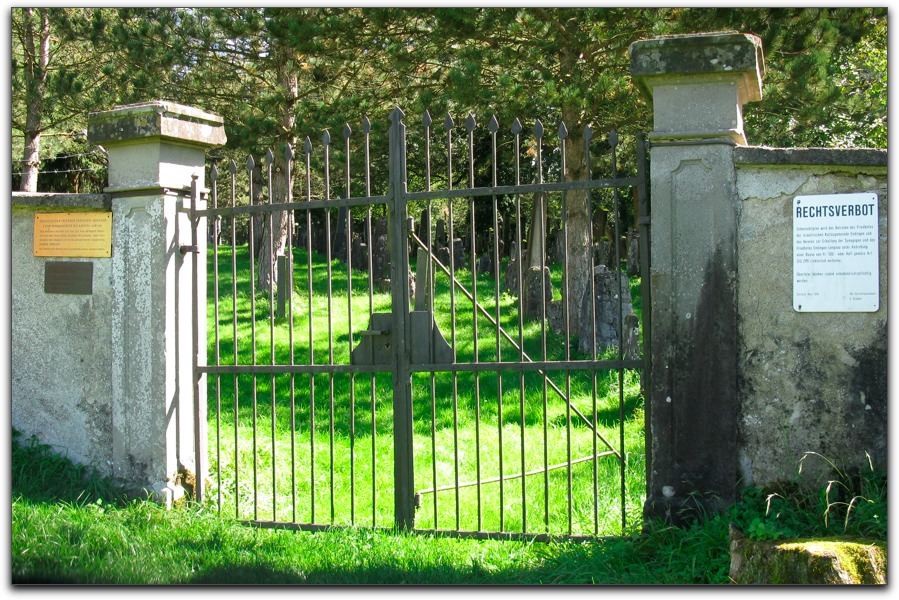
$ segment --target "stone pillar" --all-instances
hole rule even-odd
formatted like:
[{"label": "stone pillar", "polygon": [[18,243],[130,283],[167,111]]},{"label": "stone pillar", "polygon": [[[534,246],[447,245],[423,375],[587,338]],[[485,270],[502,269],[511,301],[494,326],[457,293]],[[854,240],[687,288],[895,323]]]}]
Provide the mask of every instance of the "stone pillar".
[{"label": "stone pillar", "polygon": [[166,500],[196,482],[196,497],[200,500],[207,470],[205,380],[199,382],[197,398],[194,393],[193,360],[194,317],[202,326],[197,329],[200,360],[205,362],[206,285],[200,285],[196,311],[193,306],[192,281],[197,277],[205,283],[206,219],[200,221],[196,235],[197,269],[194,273],[192,251],[181,249],[193,245],[191,223],[185,210],[190,207],[191,187],[195,177],[198,191],[204,189],[205,149],[226,143],[222,118],[170,102],[157,101],[120,107],[88,115],[88,139],[108,150],[109,174],[107,192],[112,195],[113,226],[112,368],[113,474],[126,483],[146,487]]},{"label": "stone pillar", "polygon": [[652,367],[648,419],[651,464],[645,508],[646,516],[662,516],[674,522],[690,517],[690,507],[716,512],[732,502],[738,487],[737,432],[738,423],[736,254],[737,208],[733,147],[746,144],[741,106],[761,99],[761,80],[764,68],[761,41],[754,35],[727,33],[666,37],[637,42],[631,46],[631,71],[636,83],[653,104],[654,130],[650,135],[652,219],[651,231]]}]

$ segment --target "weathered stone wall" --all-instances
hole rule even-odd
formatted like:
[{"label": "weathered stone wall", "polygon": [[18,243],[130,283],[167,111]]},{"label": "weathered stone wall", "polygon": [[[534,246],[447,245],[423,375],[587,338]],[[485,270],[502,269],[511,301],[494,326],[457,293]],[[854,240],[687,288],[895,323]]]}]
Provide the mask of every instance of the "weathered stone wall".
[{"label": "weathered stone wall", "polygon": [[[111,199],[106,195],[35,194],[13,193],[12,198],[11,225],[11,324],[13,333],[11,343],[11,405],[12,425],[28,437],[34,435],[43,443],[51,444],[57,452],[79,463],[92,465],[105,475],[112,475],[111,337],[110,314],[112,310],[112,258],[77,259],[49,259],[33,256],[34,216],[39,212],[110,211]],[[92,291],[90,295],[44,293],[45,266],[49,260],[88,261],[93,263]]]},{"label": "weathered stone wall", "polygon": [[[205,280],[206,220],[197,219],[195,240],[188,211],[195,198],[197,210],[206,208],[203,193],[206,149],[225,142],[222,118],[192,108],[157,100],[88,115],[88,140],[106,147],[109,159],[109,183],[103,195],[14,194],[12,201],[12,424],[27,436],[34,435],[78,463],[89,465],[129,487],[150,491],[169,502],[178,494],[177,476],[189,471],[196,483],[195,498],[202,499],[207,454],[205,382],[194,380],[194,355],[202,363],[206,345],[205,328],[195,328],[193,323],[206,324],[205,286],[197,287],[194,307],[193,282]],[[34,257],[34,223],[37,212],[75,212],[89,210],[109,213],[112,221],[109,258],[56,258],[60,262],[91,262],[93,269],[90,288],[63,285],[59,294],[45,288],[46,259]]]},{"label": "weathered stone wall", "polygon": [[[886,470],[887,450],[887,155],[886,150],[787,150],[748,147],[734,149],[739,207],[737,290],[739,341],[738,372],[740,407],[738,440],[741,483],[759,485],[796,478],[803,454],[815,451],[846,470],[867,469],[869,454],[875,468]],[[794,196],[870,192],[878,194],[880,231],[880,299],[878,312],[802,313],[793,310],[793,280],[792,203]],[[826,475],[830,467],[821,459],[812,455],[802,465],[803,480],[811,482]]]}]

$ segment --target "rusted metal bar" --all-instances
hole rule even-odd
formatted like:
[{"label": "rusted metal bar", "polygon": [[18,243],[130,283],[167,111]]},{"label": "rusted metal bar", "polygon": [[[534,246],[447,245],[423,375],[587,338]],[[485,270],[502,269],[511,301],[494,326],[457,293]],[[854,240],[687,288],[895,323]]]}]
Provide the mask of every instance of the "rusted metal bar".
[{"label": "rusted metal bar", "polygon": [[484,485],[492,483],[500,483],[507,481],[544,473],[546,471],[551,471],[590,461],[607,456],[614,456],[613,452],[609,451],[548,466],[543,468],[507,475],[498,476],[459,484],[436,486],[430,488],[417,491],[417,495],[422,495],[447,491],[480,485]]},{"label": "rusted metal bar", "polygon": [[[372,482],[372,526],[376,527],[377,515],[377,455],[376,384],[375,374],[371,372],[370,379],[371,436],[372,468],[371,472]],[[368,286],[369,314],[374,314],[373,267],[371,216],[371,204],[367,204],[366,209],[365,231],[367,247]],[[362,121],[362,128],[364,139],[365,192],[367,197],[371,195],[370,160],[370,138],[371,124],[368,118],[364,117]],[[370,364],[374,364],[374,347],[372,344],[371,349]]]},{"label": "rusted metal bar", "polygon": [[[470,242],[470,269],[472,280],[472,325],[473,359],[475,363],[479,362],[478,342],[479,342],[477,287],[477,264],[475,206],[475,200],[472,196],[469,200],[469,210],[470,224],[469,228]],[[475,372],[474,388],[475,398],[475,457],[477,478],[480,482],[481,474],[481,462],[480,425],[481,416],[480,379],[480,372]],[[476,126],[474,115],[470,114],[466,120],[465,127],[468,132],[468,153],[469,189],[473,189],[475,185],[474,166],[474,130]],[[482,490],[478,483],[477,496],[477,529],[482,529]]]},{"label": "rusted metal bar", "polygon": [[[237,365],[239,361],[239,351],[237,309],[237,278],[236,255],[237,251],[236,238],[236,216],[232,214],[231,219],[232,297],[232,316],[233,365]],[[240,518],[240,509],[239,444],[239,383],[238,376],[235,372],[233,379],[234,388],[233,392],[234,428],[234,466],[235,488],[235,518]],[[231,205],[234,206],[236,202],[236,178],[237,166],[232,159],[229,163],[229,171],[231,175]]]},{"label": "rusted metal bar", "polygon": [[388,212],[388,224],[391,261],[391,287],[394,321],[393,336],[396,352],[393,378],[394,388],[394,435],[395,525],[401,529],[411,529],[414,524],[414,479],[412,401],[409,341],[409,320],[406,315],[409,309],[409,260],[407,248],[407,206],[403,195],[406,190],[405,136],[404,113],[398,108],[391,113],[390,142],[390,202]]},{"label": "rusted metal bar", "polygon": [[[249,220],[249,244],[250,288],[251,320],[251,364],[256,364],[256,329],[255,322],[256,306],[255,239],[255,225],[252,215]],[[258,475],[257,470],[258,466],[257,423],[257,377],[253,374],[252,410],[253,450],[253,491],[254,519],[258,519]],[[255,168],[255,161],[251,155],[247,161],[249,200],[250,205],[254,205],[253,182],[253,172]]]},{"label": "rusted metal bar", "polygon": [[[290,209],[288,216],[286,255],[286,274],[279,273],[279,277],[287,277],[287,312],[288,318],[289,360],[290,366],[295,364],[294,324],[293,301],[293,261],[294,211]],[[296,452],[296,401],[295,374],[290,374],[290,408],[291,430],[291,485],[292,507],[292,520],[297,521]],[[287,201],[291,200],[293,192],[292,164],[294,155],[292,146],[287,144],[284,153]]]},{"label": "rusted metal bar", "polygon": [[[205,498],[205,482],[202,475],[205,462],[205,450],[202,440],[202,430],[201,422],[206,416],[205,406],[201,405],[200,389],[201,381],[205,383],[204,376],[199,372],[198,367],[200,363],[199,332],[199,327],[207,325],[199,323],[199,302],[198,279],[199,260],[198,253],[194,252],[191,257],[192,279],[192,307],[191,312],[192,324],[191,328],[192,348],[192,391],[194,407],[193,425],[194,441],[194,455],[196,479],[194,495],[197,502],[203,502]],[[199,219],[194,215],[199,200],[198,175],[193,174],[191,183],[190,204],[191,240],[193,247],[198,248],[198,229]]]},{"label": "rusted metal bar", "polygon": [[[352,209],[346,207],[345,238],[347,285],[348,334],[348,352],[352,353],[354,343],[353,334],[352,303],[353,299],[352,250]],[[351,524],[355,524],[355,505],[356,501],[355,478],[355,373],[350,373],[350,518]],[[348,123],[343,130],[345,158],[345,196],[349,197],[351,193],[351,183],[350,138],[352,131]]]},{"label": "rusted metal bar", "polygon": [[[315,355],[314,350],[315,342],[313,321],[313,258],[312,229],[311,210],[306,209],[306,233],[307,269],[308,329],[309,348],[308,365],[311,366],[315,364]],[[309,379],[309,399],[310,415],[309,420],[310,470],[309,478],[310,492],[310,522],[316,522],[316,460],[315,435],[316,431],[315,418],[315,404],[316,400],[315,377],[311,373]],[[311,202],[311,160],[312,146],[311,141],[307,135],[304,145],[305,163],[306,199],[307,203]]]},{"label": "rusted metal bar", "polygon": [[[517,289],[519,301],[518,314],[518,346],[520,361],[524,363],[524,312],[521,304],[523,296],[523,256],[522,245],[523,241],[521,223],[521,195],[516,193],[515,198],[516,223],[515,246],[515,259],[517,271]],[[520,449],[520,469],[523,473],[526,468],[526,448],[525,395],[524,391],[525,383],[524,373],[520,372],[519,377]],[[514,180],[516,186],[520,184],[520,161],[521,147],[520,134],[522,130],[520,120],[516,117],[510,130],[514,137],[513,156]],[[522,531],[527,533],[527,493],[526,478],[521,478],[522,507]]]},{"label": "rusted metal bar", "polygon": [[[218,253],[219,239],[219,232],[218,217],[213,217],[208,223],[212,223],[213,267],[214,352],[214,364],[221,365],[221,356],[219,322],[219,306],[220,302],[219,283],[219,257]],[[218,512],[222,510],[221,427],[221,376],[215,376],[216,385],[216,432],[217,502]],[[210,170],[211,193],[212,207],[216,210],[218,202],[218,184],[219,172],[214,164]],[[199,285],[199,277],[195,270],[193,276],[195,286]],[[195,355],[195,368],[199,360],[199,355]],[[194,304],[198,303],[198,298],[195,293]],[[193,327],[201,327],[199,323],[195,322]],[[195,373],[195,378],[199,374]]]},{"label": "rusted metal bar", "polygon": [[[552,381],[542,368],[537,370],[544,377],[544,385],[549,385],[565,403],[571,405],[572,409],[597,436],[620,458],[620,454],[596,429],[592,422],[580,411],[570,403],[569,397]],[[474,302],[474,297],[439,260],[432,252],[428,251],[433,262],[446,274],[451,278],[452,283],[460,289],[466,297],[474,303],[477,310],[486,317],[492,325],[497,325],[492,316],[483,306]],[[530,357],[503,328],[498,327],[503,336],[515,349],[520,351],[525,360],[532,362]],[[418,246],[427,250],[422,242],[413,231],[408,234]],[[543,363],[549,364],[555,367],[559,367],[559,363],[545,360],[546,356],[545,342],[543,352],[544,358]],[[454,365],[453,368],[457,370],[466,370],[462,365]],[[497,368],[499,364],[491,363],[491,370]],[[577,368],[581,368],[585,364],[579,362]],[[471,369],[477,373],[478,369]]]},{"label": "rusted metal bar", "polygon": [[[334,365],[334,340],[332,304],[333,300],[332,279],[333,281],[332,264],[331,210],[329,206],[325,215],[325,247],[327,278],[327,295],[326,302],[328,317],[328,365]],[[336,507],[334,496],[335,464],[334,457],[335,427],[334,374],[331,370],[328,374],[329,384],[329,442],[330,522],[334,521]],[[325,201],[330,200],[330,145],[331,139],[329,131],[325,130],[322,137],[324,160],[323,172],[325,196]]]},{"label": "rusted metal bar", "polygon": [[[270,365],[276,365],[274,327],[275,321],[274,294],[276,282],[276,268],[274,225],[274,212],[270,211],[267,216],[268,243],[267,252],[269,279],[267,283],[269,304],[269,343]],[[272,504],[273,520],[278,520],[277,511],[277,477],[276,473],[277,463],[276,453],[277,439],[276,424],[277,426],[276,405],[277,396],[275,375],[271,373],[270,380],[271,412],[271,422],[270,426],[272,446],[271,450]],[[272,178],[274,157],[272,150],[268,148],[265,158],[267,175],[268,203],[271,208],[273,201],[273,182]]]}]

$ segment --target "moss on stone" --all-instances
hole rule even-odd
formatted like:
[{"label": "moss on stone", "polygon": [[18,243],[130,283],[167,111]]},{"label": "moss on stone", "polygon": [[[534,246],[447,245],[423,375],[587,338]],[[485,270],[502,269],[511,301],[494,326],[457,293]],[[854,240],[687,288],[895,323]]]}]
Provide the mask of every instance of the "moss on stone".
[{"label": "moss on stone", "polygon": [[735,535],[732,530],[731,549],[731,579],[736,584],[813,585],[843,584],[886,585],[887,555],[887,541],[878,541],[851,539],[805,539],[779,543],[773,542],[754,541],[742,535]]}]

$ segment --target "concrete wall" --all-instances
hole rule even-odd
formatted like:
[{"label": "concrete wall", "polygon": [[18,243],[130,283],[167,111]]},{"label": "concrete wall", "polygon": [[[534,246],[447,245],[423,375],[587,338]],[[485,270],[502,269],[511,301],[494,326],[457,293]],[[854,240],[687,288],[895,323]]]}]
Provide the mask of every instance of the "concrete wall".
[{"label": "concrete wall", "polygon": [[[719,510],[735,500],[744,486],[795,480],[801,465],[804,483],[821,486],[833,472],[830,463],[849,471],[868,468],[869,458],[877,470],[887,470],[887,151],[864,150],[771,149],[746,146],[752,132],[744,132],[743,104],[762,100],[764,67],[761,40],[752,34],[720,33],[663,37],[637,42],[631,46],[631,70],[635,83],[653,104],[654,130],[650,135],[652,346],[651,388],[646,407],[651,469],[647,472],[646,514],[673,520],[689,515],[698,503],[705,510]],[[833,305],[820,307],[843,312],[800,312],[793,304],[793,200],[798,195],[875,192],[879,199],[879,309],[873,313],[856,312],[853,307]]]},{"label": "concrete wall", "polygon": [[[739,212],[738,244],[739,384],[740,413],[738,439],[740,472],[743,483],[760,485],[796,478],[804,453],[817,452],[847,470],[868,469],[867,451],[876,469],[887,469],[887,215],[888,211],[886,151],[736,148],[734,154]],[[878,194],[880,233],[880,299],[878,312],[801,313],[793,310],[793,198],[800,195],[838,194],[869,191]],[[827,475],[830,466],[816,456],[803,461],[803,480],[816,481]]]},{"label": "concrete wall", "polygon": [[[49,443],[61,454],[79,463],[92,465],[105,475],[112,475],[112,455],[111,356],[112,258],[91,258],[52,259],[35,257],[33,251],[34,219],[37,212],[110,211],[111,199],[104,195],[36,194],[14,193],[12,197],[11,228],[11,322],[13,333],[11,347],[12,425],[29,437],[34,435],[44,443]],[[44,293],[45,265],[49,261],[93,262],[92,295],[83,295]]]},{"label": "concrete wall", "polygon": [[[206,220],[197,218],[197,238],[194,242],[189,211],[193,200],[201,211],[206,149],[225,143],[222,118],[189,107],[158,101],[120,107],[88,116],[88,139],[107,148],[110,166],[107,194],[91,196],[59,194],[14,194],[12,201],[12,425],[28,436],[34,435],[74,461],[91,466],[129,488],[150,491],[167,502],[185,491],[178,484],[179,479],[195,481],[194,497],[202,501],[207,452],[205,379],[195,378],[194,362],[205,360],[206,284],[199,285],[194,306],[193,281],[205,282]],[[88,259],[35,257],[34,216],[41,212],[79,212],[88,210],[111,213],[110,247]],[[91,262],[93,269],[90,290],[63,284],[61,293],[48,293],[44,285],[48,262]],[[78,244],[67,229],[56,254],[69,254]]]}]

